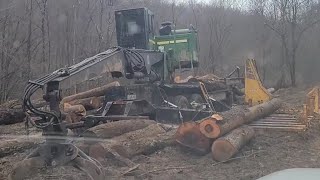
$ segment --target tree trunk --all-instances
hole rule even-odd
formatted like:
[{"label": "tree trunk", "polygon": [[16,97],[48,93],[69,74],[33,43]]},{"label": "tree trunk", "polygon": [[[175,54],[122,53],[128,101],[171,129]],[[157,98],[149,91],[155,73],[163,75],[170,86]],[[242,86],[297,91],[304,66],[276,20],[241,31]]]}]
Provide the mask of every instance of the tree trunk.
[{"label": "tree trunk", "polygon": [[43,136],[40,134],[36,134],[35,136],[34,134],[35,139],[29,140],[26,138],[5,139],[2,139],[0,143],[0,157],[2,157],[10,155],[15,153],[24,151],[33,147],[38,144],[43,140]]},{"label": "tree trunk", "polygon": [[225,161],[229,159],[237,153],[245,144],[249,142],[249,140],[253,138],[254,134],[254,129],[248,126],[242,126],[232,131],[228,134],[214,141],[214,142],[211,148],[213,159],[222,162],[220,161]]},{"label": "tree trunk", "polygon": [[121,120],[113,122],[102,124],[99,125],[88,129],[87,131],[86,129],[85,135],[90,136],[92,136],[100,138],[111,138],[133,131],[144,128],[152,124],[155,124],[156,122],[152,120],[143,120],[136,119],[132,120]]},{"label": "tree trunk", "polygon": [[112,87],[116,86],[120,86],[119,82],[115,81],[115,82],[110,83],[101,87],[96,88],[83,92],[69,96],[66,97],[62,99],[61,104],[65,104],[64,103],[79,99],[82,99],[90,97],[97,97],[104,96],[106,91]]},{"label": "tree trunk", "polygon": [[72,101],[71,101],[67,104],[74,105],[81,105],[85,107],[85,109],[89,111],[90,110],[97,109],[101,107],[103,103],[104,97],[105,96],[102,96],[98,97],[92,97],[83,99],[79,99]]},{"label": "tree trunk", "polygon": [[176,142],[177,142],[184,147],[186,147],[194,152],[198,154],[204,154],[208,153],[212,142],[212,140],[202,134],[199,128],[199,124],[195,122],[186,122],[182,124],[181,124],[177,130],[175,137]]},{"label": "tree trunk", "polygon": [[29,17],[28,28],[28,32],[27,49],[27,65],[26,70],[27,78],[30,79],[31,77],[31,46],[32,30],[32,26],[33,10],[33,0],[29,0]]},{"label": "tree trunk", "polygon": [[120,155],[124,157],[131,158],[135,156],[140,154],[147,155],[152,153],[163,148],[174,144],[174,139],[173,137],[176,130],[172,130],[167,133],[160,125],[154,124],[145,128],[134,131],[112,138],[112,143],[108,142],[100,143],[105,149],[117,152]]},{"label": "tree trunk", "polygon": [[69,105],[64,107],[64,112],[66,113],[73,112],[80,115],[85,116],[86,114],[86,110],[83,105],[72,105],[74,106]]},{"label": "tree trunk", "polygon": [[19,122],[23,122],[25,117],[26,117],[25,113],[21,110],[23,109],[18,110],[8,109],[0,109],[0,125],[5,125],[19,123]]}]

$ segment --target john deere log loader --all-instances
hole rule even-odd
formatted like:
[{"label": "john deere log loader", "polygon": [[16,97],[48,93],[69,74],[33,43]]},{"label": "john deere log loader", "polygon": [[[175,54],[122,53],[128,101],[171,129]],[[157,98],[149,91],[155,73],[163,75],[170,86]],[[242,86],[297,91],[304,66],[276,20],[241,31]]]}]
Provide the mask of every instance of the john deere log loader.
[{"label": "john deere log loader", "polygon": [[[154,24],[154,15],[147,8],[140,8],[117,11],[115,13],[118,46],[89,58],[69,67],[59,69],[45,76],[29,82],[25,90],[23,100],[23,108],[34,120],[28,119],[26,126],[30,123],[43,131],[46,141],[42,144],[14,169],[10,175],[9,179],[24,179],[31,169],[35,167],[66,165],[70,164],[86,172],[93,179],[104,179],[103,171],[97,161],[89,157],[67,139],[62,137],[67,136],[68,132],[75,124],[68,124],[60,108],[60,104],[64,94],[62,90],[72,87],[99,77],[103,79],[118,78],[129,80],[126,85],[111,88],[105,94],[105,103],[98,115],[82,118],[82,125],[88,128],[96,125],[102,121],[104,117],[115,115],[129,116],[147,115],[151,119],[175,123],[183,121],[196,120],[209,116],[216,111],[222,111],[228,109],[233,102],[233,92],[237,93],[234,82],[238,83],[239,77],[231,78],[232,73],[223,79],[218,78],[214,81],[200,81],[196,78],[191,78],[183,83],[175,83],[173,79],[177,70],[181,72],[184,69],[194,70],[199,65],[197,48],[197,32],[192,26],[187,29],[177,29],[169,22],[163,23],[159,31],[159,35],[155,35]],[[31,96],[40,89],[44,91],[44,98],[49,104],[49,110],[38,109],[33,106]]]}]

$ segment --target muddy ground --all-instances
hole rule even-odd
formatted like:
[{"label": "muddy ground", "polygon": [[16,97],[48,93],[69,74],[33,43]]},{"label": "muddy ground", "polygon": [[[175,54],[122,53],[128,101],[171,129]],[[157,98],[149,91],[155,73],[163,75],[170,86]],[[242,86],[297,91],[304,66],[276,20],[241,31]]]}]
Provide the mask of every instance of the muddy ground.
[{"label": "muddy ground", "polygon": [[[210,154],[203,156],[195,155],[189,152],[184,151],[178,147],[168,147],[153,154],[148,156],[139,156],[132,159],[135,163],[140,165],[139,168],[126,176],[116,176],[105,178],[108,179],[181,179],[207,179],[248,180],[255,179],[273,172],[289,168],[320,168],[320,125],[319,120],[312,120],[310,128],[304,132],[285,132],[269,130],[270,131],[257,131],[256,135],[249,144],[244,147],[233,160],[223,163],[218,163],[213,160]],[[38,175],[29,179],[48,179],[46,180],[61,179],[73,180],[80,179],[88,179],[88,177],[79,170],[69,167],[60,167],[55,169],[43,170],[39,170]],[[275,94],[279,96],[286,102],[286,106],[301,107],[308,88],[296,88],[281,90]],[[22,160],[32,149],[26,149],[4,157],[0,158],[0,179],[5,179],[15,163]],[[25,134],[23,123],[9,126],[1,126],[0,131],[1,135],[7,134],[14,135],[16,134],[21,135]],[[107,166],[106,171],[112,174],[120,174],[128,169],[128,167],[121,167]]]}]

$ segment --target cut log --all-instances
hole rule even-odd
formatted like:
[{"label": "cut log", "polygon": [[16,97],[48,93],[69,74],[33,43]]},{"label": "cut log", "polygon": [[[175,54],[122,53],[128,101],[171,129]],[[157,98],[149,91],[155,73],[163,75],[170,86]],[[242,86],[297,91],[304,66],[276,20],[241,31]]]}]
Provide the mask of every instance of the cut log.
[{"label": "cut log", "polygon": [[76,123],[81,122],[81,121],[84,116],[80,114],[73,112],[68,112],[66,116],[66,122],[70,124],[71,123]]},{"label": "cut log", "polygon": [[153,137],[166,132],[160,125],[156,124],[152,124],[144,128],[133,131],[126,133],[123,134],[119,136],[112,138],[113,141],[120,143],[128,141],[130,141],[143,138],[149,137]]},{"label": "cut log", "polygon": [[101,107],[103,103],[104,97],[105,96],[102,96],[98,97],[92,97],[83,99],[79,99],[75,100],[69,102],[68,104],[73,105],[83,105],[87,111],[90,110],[97,109]]},{"label": "cut log", "polygon": [[[122,148],[125,148],[126,157],[131,158],[138,155],[149,155],[166,147],[171,146],[175,144],[174,135],[176,131],[177,130],[171,130],[171,131],[157,135],[153,137],[146,138],[142,138],[127,142],[123,144]],[[118,148],[119,150],[119,145]]]},{"label": "cut log", "polygon": [[179,126],[179,127],[177,131],[176,130],[175,138],[176,142],[177,142],[181,145],[190,149],[196,153],[201,154],[205,154],[209,151],[211,144],[212,141],[201,133],[199,128],[199,124],[195,122],[186,122]]},{"label": "cut log", "polygon": [[1,139],[0,146],[0,158],[6,156],[13,154],[17,152],[21,152],[36,146],[37,145],[43,140],[43,136],[41,134],[37,134],[35,135],[18,138],[12,139],[6,138],[8,139]]},{"label": "cut log", "polygon": [[[170,135],[170,139],[174,140],[173,137],[173,133],[165,135],[166,131],[160,126],[156,124],[152,124],[144,128],[130,132],[124,134],[120,136],[115,137],[111,139],[113,141],[109,142],[100,143],[106,150],[106,152],[110,151],[114,151],[124,157],[130,158],[136,155],[145,153],[149,153],[153,151],[158,148],[160,148],[170,143],[168,138]],[[161,136],[162,133],[164,136]]]},{"label": "cut log", "polygon": [[228,111],[219,113],[222,118],[223,119],[218,121],[212,117],[201,120],[198,122],[188,122],[184,123],[179,127],[175,138],[177,142],[185,147],[191,148],[197,152],[201,152],[205,153],[206,147],[211,145],[212,139],[220,137],[238,127],[242,125],[258,119],[268,115],[272,113],[278,109],[281,105],[281,101],[278,99],[274,99],[270,101],[253,107],[248,109],[234,108]]},{"label": "cut log", "polygon": [[[199,129],[202,134],[209,138],[213,138],[218,136],[221,132],[220,133],[220,129],[216,122],[218,120],[214,117],[209,117],[199,121]],[[220,120],[222,120],[221,118]]]},{"label": "cut log", "polygon": [[[22,110],[22,102],[23,101],[15,99],[17,100],[12,100],[4,103],[0,105],[0,109],[13,109],[18,111],[19,110],[23,111]],[[46,101],[42,99],[38,99],[36,100],[32,100],[32,105],[36,108],[44,107],[44,106],[48,105],[48,101],[47,103]]]},{"label": "cut log", "polygon": [[62,99],[61,104],[63,104],[67,102],[70,102],[77,99],[82,99],[92,97],[97,97],[104,96],[106,91],[110,88],[116,86],[120,86],[120,83],[116,81],[111,83],[110,83],[106,85],[83,92],[69,96],[66,97]]},{"label": "cut log", "polygon": [[271,114],[275,111],[280,108],[282,102],[278,99],[271,99],[273,100],[248,108],[250,109],[232,108],[231,110],[220,113],[223,119],[222,121],[216,121],[212,118],[209,118],[200,122],[200,130],[206,137],[211,138],[217,138],[244,124],[248,123]]},{"label": "cut log", "polygon": [[84,134],[84,136],[94,136],[100,138],[111,138],[133,131],[144,128],[152,124],[156,124],[156,122],[152,120],[141,119],[135,119],[131,120],[121,120],[113,122],[102,124],[99,125],[88,129]]},{"label": "cut log", "polygon": [[86,110],[83,105],[72,105],[74,106],[69,106],[64,108],[64,112],[67,113],[71,113],[71,112],[76,114],[78,115],[85,116],[86,114]]},{"label": "cut log", "polygon": [[245,119],[246,123],[248,123],[255,120],[262,118],[271,114],[280,108],[282,104],[282,101],[279,99],[275,98],[267,102],[249,108],[249,110],[245,112]]},{"label": "cut log", "polygon": [[229,159],[235,155],[240,149],[252,139],[254,135],[254,131],[251,127],[244,125],[232,131],[226,135],[215,140],[211,148],[213,159],[217,161],[225,161]]},{"label": "cut log", "polygon": [[[154,124],[147,127],[146,128],[131,132],[115,138],[111,138],[113,143],[107,142],[100,142],[100,147],[95,145],[90,147],[91,152],[99,152],[100,156],[102,152],[101,149],[101,145],[105,149],[104,152],[106,155],[104,156],[108,156],[108,153],[112,152],[112,154],[119,154],[120,157],[131,158],[137,155],[147,155],[151,154],[168,146],[171,146],[175,144],[174,135],[176,131],[175,129],[170,131],[166,132],[158,125]],[[145,132],[146,136],[143,136],[142,132]]]},{"label": "cut log", "polygon": [[0,109],[0,125],[6,125],[18,123],[23,122],[26,116],[26,115],[22,110],[8,109]]}]

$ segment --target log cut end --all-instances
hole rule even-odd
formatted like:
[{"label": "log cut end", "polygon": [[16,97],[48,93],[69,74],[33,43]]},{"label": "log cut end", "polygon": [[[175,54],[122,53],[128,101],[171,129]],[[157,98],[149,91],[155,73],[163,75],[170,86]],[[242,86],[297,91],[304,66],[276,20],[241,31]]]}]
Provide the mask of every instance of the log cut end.
[{"label": "log cut end", "polygon": [[221,162],[221,161],[225,161],[231,158],[237,151],[233,145],[228,141],[223,139],[219,139],[215,141],[214,142],[211,149],[212,151],[212,155],[214,160]]},{"label": "log cut end", "polygon": [[202,134],[209,138],[215,138],[219,136],[221,132],[219,127],[216,123],[216,120],[212,118],[207,118],[209,119],[204,119],[204,120],[200,122],[199,127],[200,130]]},{"label": "log cut end", "polygon": [[200,132],[199,126],[197,123],[193,122],[186,122],[179,126],[179,127],[175,135],[175,140],[181,145],[185,147],[189,148],[197,153],[202,154],[203,154],[207,153],[210,148],[211,142],[211,140],[205,136]]}]

